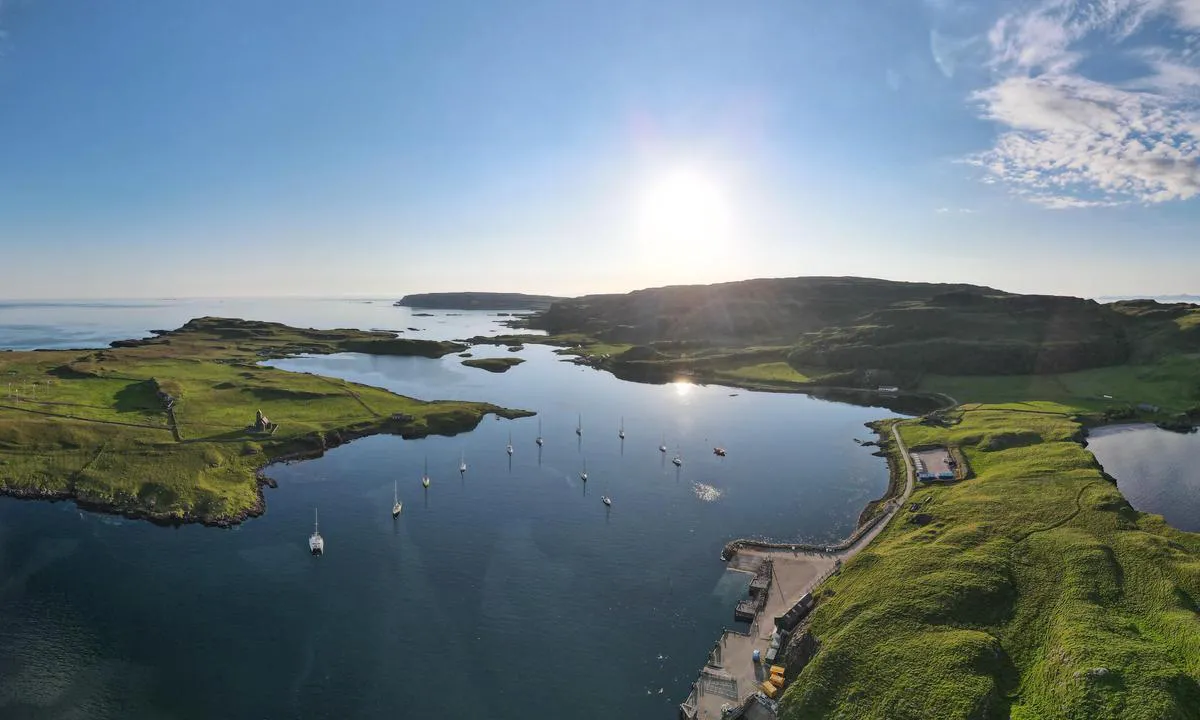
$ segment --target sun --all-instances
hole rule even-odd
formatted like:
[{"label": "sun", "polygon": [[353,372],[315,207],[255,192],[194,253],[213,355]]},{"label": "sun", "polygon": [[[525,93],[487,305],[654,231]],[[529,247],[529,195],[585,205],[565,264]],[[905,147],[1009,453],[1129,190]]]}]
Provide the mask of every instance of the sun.
[{"label": "sun", "polygon": [[660,173],[647,182],[639,198],[638,229],[639,240],[647,245],[668,252],[691,251],[716,251],[727,242],[731,227],[730,201],[727,192],[713,175],[695,167],[676,167]]}]

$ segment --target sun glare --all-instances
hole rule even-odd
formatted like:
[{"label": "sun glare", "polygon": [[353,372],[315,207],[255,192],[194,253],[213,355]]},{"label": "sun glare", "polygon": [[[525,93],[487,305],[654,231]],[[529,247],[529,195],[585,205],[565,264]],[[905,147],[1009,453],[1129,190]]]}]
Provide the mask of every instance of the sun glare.
[{"label": "sun glare", "polygon": [[664,172],[647,183],[640,198],[639,237],[643,243],[667,252],[680,251],[713,251],[719,249],[728,238],[731,222],[729,201],[726,191],[713,176],[695,168],[681,167]]}]

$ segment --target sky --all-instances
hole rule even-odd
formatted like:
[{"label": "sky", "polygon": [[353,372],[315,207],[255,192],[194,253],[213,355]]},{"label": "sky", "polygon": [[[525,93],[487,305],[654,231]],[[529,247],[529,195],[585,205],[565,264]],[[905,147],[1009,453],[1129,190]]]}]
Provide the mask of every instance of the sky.
[{"label": "sky", "polygon": [[104,0],[0,0],[0,298],[288,296],[391,296],[420,291],[493,290],[571,295],[760,277],[838,275],[982,284],[1011,291],[1100,296],[1200,293],[1200,0],[893,0],[747,0],[523,0],[516,2],[365,0]]}]

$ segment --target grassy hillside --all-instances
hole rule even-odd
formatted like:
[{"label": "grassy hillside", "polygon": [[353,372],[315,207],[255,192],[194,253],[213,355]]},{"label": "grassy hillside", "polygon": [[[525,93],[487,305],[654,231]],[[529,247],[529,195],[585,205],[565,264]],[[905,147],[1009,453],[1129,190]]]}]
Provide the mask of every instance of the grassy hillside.
[{"label": "grassy hillside", "polygon": [[[523,414],[486,404],[463,402],[426,402],[335,379],[258,366],[259,359],[300,352],[321,353],[356,351],[437,356],[464,346],[416,340],[397,340],[389,333],[304,330],[271,323],[203,318],[149,340],[122,342],[110,350],[11,352],[0,354],[0,493],[31,497],[73,497],[84,505],[164,521],[198,521],[222,524],[260,513],[264,506],[255,471],[280,456],[319,454],[326,448],[366,434],[389,432],[411,436],[471,430],[487,412],[511,416]],[[259,410],[273,423],[268,433],[251,428]]]},{"label": "grassy hillside", "polygon": [[811,628],[821,647],[784,696],[782,717],[792,720],[811,718],[1006,718],[1151,719],[1200,718],[1200,536],[1171,529],[1159,517],[1134,512],[1078,441],[1082,428],[1065,407],[1051,402],[1004,408],[984,406],[956,411],[948,428],[905,423],[901,432],[907,444],[943,443],[961,446],[977,477],[955,485],[919,488],[912,497],[918,511],[904,511],[871,546],[822,587]]},{"label": "grassy hillside", "polygon": [[[1151,366],[1169,357],[1200,352],[1200,307],[1185,304],[1165,305],[1149,301],[1125,301],[1106,305],[1078,298],[1018,295],[978,286],[894,282],[874,279],[815,277],[755,280],[707,286],[682,286],[643,290],[621,295],[596,295],[559,301],[526,323],[550,333],[551,339],[566,338],[595,364],[631,379],[662,380],[681,375],[746,384],[761,380],[774,385],[840,385],[866,388],[889,384],[916,390],[927,376],[999,376],[1060,374],[1131,364]],[[786,363],[795,373],[781,372],[780,363]],[[605,358],[596,348],[612,348]]]}]

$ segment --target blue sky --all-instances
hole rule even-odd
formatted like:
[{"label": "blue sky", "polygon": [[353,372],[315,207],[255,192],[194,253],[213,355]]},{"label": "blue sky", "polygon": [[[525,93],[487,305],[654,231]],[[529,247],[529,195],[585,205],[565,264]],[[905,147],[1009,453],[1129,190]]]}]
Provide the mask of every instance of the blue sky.
[{"label": "blue sky", "polygon": [[163,297],[258,295],[394,295],[409,291],[479,289],[573,294],[764,276],[827,274],[981,283],[1016,291],[1103,295],[1200,292],[1200,0],[1039,0],[1032,2],[655,0],[476,2],[177,0],[172,2],[0,0],[0,297]]}]

